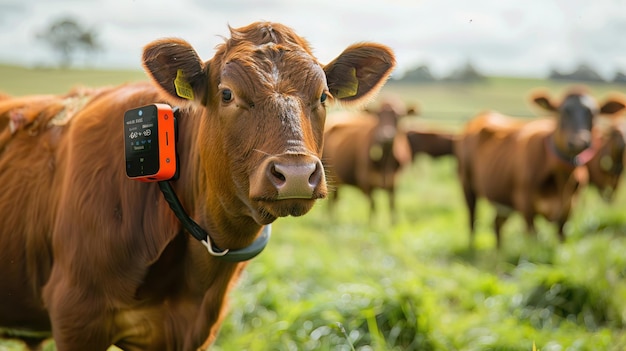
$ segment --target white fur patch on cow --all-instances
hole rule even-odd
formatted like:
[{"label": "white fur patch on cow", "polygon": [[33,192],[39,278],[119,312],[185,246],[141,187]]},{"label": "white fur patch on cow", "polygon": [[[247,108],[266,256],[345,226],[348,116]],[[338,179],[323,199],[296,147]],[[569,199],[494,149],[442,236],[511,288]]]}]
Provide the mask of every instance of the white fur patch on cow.
[{"label": "white fur patch on cow", "polygon": [[49,120],[48,125],[51,126],[62,126],[66,124],[90,101],[93,96],[92,94],[79,93],[79,94],[63,99],[63,104],[65,108],[59,112],[59,113]]}]

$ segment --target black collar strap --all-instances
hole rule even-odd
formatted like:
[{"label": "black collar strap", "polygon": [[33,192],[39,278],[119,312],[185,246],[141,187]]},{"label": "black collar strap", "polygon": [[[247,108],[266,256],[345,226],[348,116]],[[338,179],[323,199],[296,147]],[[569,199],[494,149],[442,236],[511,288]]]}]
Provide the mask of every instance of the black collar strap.
[{"label": "black collar strap", "polygon": [[241,262],[249,260],[261,253],[268,243],[271,233],[271,225],[264,226],[261,233],[252,244],[244,248],[236,250],[222,249],[215,246],[212,242],[209,234],[205,231],[192,219],[188,216],[173,189],[168,181],[159,181],[159,187],[170,207],[177,217],[181,222],[186,230],[206,247],[210,255],[231,262]]}]

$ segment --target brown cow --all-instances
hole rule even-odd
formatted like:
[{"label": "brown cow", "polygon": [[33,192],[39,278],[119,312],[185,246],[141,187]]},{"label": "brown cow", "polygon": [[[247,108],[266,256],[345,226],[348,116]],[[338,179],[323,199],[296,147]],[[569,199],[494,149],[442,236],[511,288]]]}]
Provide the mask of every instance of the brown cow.
[{"label": "brown cow", "polygon": [[602,198],[607,202],[611,202],[618,187],[622,174],[626,147],[626,143],[624,133],[624,126],[618,123],[613,123],[605,128],[594,128],[594,140],[592,144],[596,150],[593,156],[586,165],[589,173],[589,184],[597,188]]},{"label": "brown cow", "polygon": [[398,127],[398,122],[401,117],[413,114],[413,109],[407,107],[400,101],[389,97],[381,101],[379,109],[355,112],[340,112],[332,115],[332,118],[341,120],[326,129],[323,157],[327,170],[329,181],[333,189],[329,205],[331,211],[338,197],[339,187],[343,185],[357,186],[368,197],[370,204],[370,220],[372,220],[375,210],[375,202],[373,198],[374,189],[379,188],[387,192],[392,217],[395,221],[395,179],[399,170],[411,161],[410,149],[405,135]]},{"label": "brown cow", "polygon": [[494,225],[498,248],[501,244],[501,227],[514,209],[523,215],[529,232],[534,233],[534,218],[538,213],[553,222],[557,222],[559,238],[564,241],[563,226],[568,218],[571,206],[580,180],[579,173],[586,173],[584,167],[577,167],[589,160],[581,160],[591,141],[591,129],[594,118],[599,114],[613,114],[624,108],[624,104],[615,100],[609,100],[600,107],[584,90],[572,89],[560,103],[554,103],[546,95],[536,95],[533,102],[556,115],[556,119],[537,120],[526,122],[491,112],[481,114],[468,123],[455,145],[459,174],[469,212],[470,246],[473,247],[475,209],[477,197],[484,197],[497,207]]},{"label": "brown cow", "polygon": [[[303,215],[327,192],[323,169],[320,161],[327,102],[338,101],[358,103],[377,93],[396,63],[390,48],[366,42],[350,46],[327,66],[315,59],[307,42],[282,24],[262,22],[235,29],[210,60],[203,63],[189,43],[179,39],[163,39],[144,47],[143,64],[155,83],[136,83],[98,91],[72,117],[55,121],[54,116],[40,116],[36,136],[18,130],[0,156],[0,214],[0,326],[16,329],[51,330],[58,350],[105,350],[112,344],[126,350],[203,350],[213,342],[225,313],[224,305],[229,291],[248,259],[258,253],[267,239],[267,226],[278,217]],[[123,116],[126,110],[157,102],[180,106],[178,145],[181,166],[179,179],[171,183],[187,213],[209,234],[204,244],[187,235],[156,184],[127,179],[124,169]]]},{"label": "brown cow", "polygon": [[414,129],[406,131],[406,134],[411,148],[411,152],[414,158],[419,154],[426,154],[434,158],[450,155],[454,155],[454,143],[456,138],[456,134],[447,132],[430,130],[421,130]]}]

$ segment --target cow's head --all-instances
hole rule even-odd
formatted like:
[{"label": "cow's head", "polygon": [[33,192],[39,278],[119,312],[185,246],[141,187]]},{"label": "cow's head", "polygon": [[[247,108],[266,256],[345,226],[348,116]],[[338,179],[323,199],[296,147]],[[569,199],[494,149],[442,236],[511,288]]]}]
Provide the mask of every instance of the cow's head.
[{"label": "cow's head", "polygon": [[619,125],[609,127],[607,131],[602,131],[602,135],[599,137],[600,141],[600,146],[593,158],[589,162],[588,166],[589,174],[589,181],[597,187],[603,199],[608,202],[612,201],[623,171],[623,164],[626,148],[626,144],[624,134]]},{"label": "cow's head", "polygon": [[414,106],[408,106],[401,100],[399,98],[387,96],[381,100],[379,108],[373,109],[366,110],[378,118],[378,125],[376,131],[376,141],[380,143],[391,142],[397,133],[400,120],[404,117],[417,114]]},{"label": "cow's head", "polygon": [[555,103],[544,93],[536,94],[533,100],[537,105],[550,112],[554,113],[557,117],[557,126],[554,136],[554,141],[557,148],[566,156],[573,157],[580,153],[591,146],[591,130],[593,125],[593,121],[599,114],[612,115],[622,110],[626,106],[621,102],[614,99],[609,99],[601,106],[588,94],[584,88],[577,87],[570,90],[565,97],[560,103]]},{"label": "cow's head", "polygon": [[399,131],[399,123],[401,119],[408,116],[417,114],[415,106],[408,106],[400,99],[394,96],[387,96],[382,99],[377,107],[365,109],[367,112],[375,116],[378,121],[377,125],[373,132],[373,136],[370,147],[370,158],[375,164],[382,160],[385,155],[393,155],[402,164],[408,163],[407,158],[410,160],[410,147],[405,134]]},{"label": "cow's head", "polygon": [[241,28],[230,28],[231,38],[218,47],[215,57],[204,63],[188,43],[177,39],[159,40],[148,45],[144,52],[144,65],[157,84],[178,104],[188,103],[205,108],[205,116],[197,131],[202,144],[198,150],[201,168],[211,168],[211,172],[205,172],[199,176],[207,178],[200,182],[218,196],[237,198],[221,200],[226,205],[243,204],[243,209],[229,208],[250,215],[258,224],[268,224],[280,216],[301,215],[310,210],[315,200],[326,196],[326,182],[320,158],[327,104],[334,101],[346,103],[363,103],[380,89],[392,71],[395,61],[392,51],[383,45],[363,43],[349,47],[328,65],[321,65],[314,56],[307,42],[285,26],[273,23],[260,22]]}]

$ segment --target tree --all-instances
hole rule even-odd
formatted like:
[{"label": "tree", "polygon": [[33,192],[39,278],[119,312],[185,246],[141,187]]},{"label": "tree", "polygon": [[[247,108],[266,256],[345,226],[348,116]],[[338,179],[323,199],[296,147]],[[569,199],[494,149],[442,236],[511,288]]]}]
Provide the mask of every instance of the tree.
[{"label": "tree", "polygon": [[575,70],[570,73],[562,73],[556,70],[557,69],[552,69],[549,75],[549,79],[558,80],[568,80],[584,82],[604,82],[604,80],[589,64],[581,63]]},{"label": "tree", "polygon": [[71,66],[75,53],[82,50],[87,53],[94,52],[100,49],[101,47],[97,40],[97,36],[94,30],[84,28],[75,20],[71,18],[63,18],[54,21],[46,31],[37,34],[37,39],[44,41],[54,50],[59,54],[60,66],[65,67]]},{"label": "tree", "polygon": [[614,77],[613,80],[614,83],[618,83],[622,84],[626,83],[626,74],[625,74],[622,72],[617,72]]},{"label": "tree", "polygon": [[429,67],[425,65],[421,65],[414,69],[407,71],[403,77],[398,81],[403,81],[415,83],[432,82],[436,80],[431,73]]},{"label": "tree", "polygon": [[472,82],[480,82],[485,80],[487,78],[483,74],[478,71],[470,61],[467,61],[463,66],[453,71],[449,76],[444,79],[448,81],[469,83]]}]

